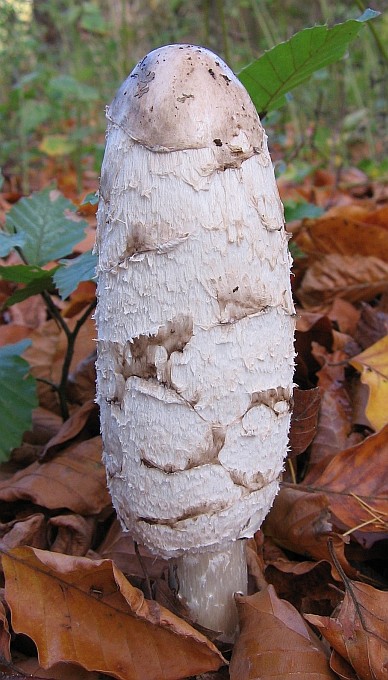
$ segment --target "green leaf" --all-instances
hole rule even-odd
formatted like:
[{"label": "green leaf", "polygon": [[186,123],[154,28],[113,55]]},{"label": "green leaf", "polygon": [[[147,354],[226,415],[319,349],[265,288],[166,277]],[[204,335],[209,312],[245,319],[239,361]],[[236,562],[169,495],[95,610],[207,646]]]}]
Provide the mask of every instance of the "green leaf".
[{"label": "green leaf", "polygon": [[53,275],[59,266],[53,268],[49,271],[33,265],[28,265],[20,264],[22,265],[0,266],[0,278],[6,280],[18,283],[26,284],[25,287],[17,290],[5,301],[4,306],[9,307],[32,296],[40,293],[45,290],[54,291]]},{"label": "green leaf", "polygon": [[240,71],[238,77],[247,89],[256,108],[262,115],[285,104],[287,94],[293,89],[307,80],[314,72],[327,66],[337,61],[343,57],[350,42],[357,36],[365,22],[379,15],[378,11],[368,10],[357,20],[350,20],[330,28],[326,26],[319,26],[305,29],[297,33],[287,41],[279,44],[267,52],[261,57]]},{"label": "green leaf", "polygon": [[40,192],[33,193],[30,197],[19,200],[8,213],[6,224],[8,229],[22,235],[25,239],[22,249],[23,254],[28,263],[41,266],[51,261],[65,256],[71,253],[74,246],[82,240],[87,222],[76,217],[76,206],[56,190],[48,188]]},{"label": "green leaf", "polygon": [[99,200],[99,197],[97,193],[93,192],[87,194],[81,204],[82,205],[88,205],[86,204],[94,205],[98,204]]},{"label": "green leaf", "polygon": [[66,299],[78,286],[81,281],[87,281],[95,278],[96,273],[97,257],[90,250],[71,260],[61,260],[62,267],[57,270],[54,276],[54,281],[57,288],[62,299]]},{"label": "green leaf", "polygon": [[15,344],[0,347],[0,429],[1,433],[0,442],[0,461],[7,460],[12,449],[20,444],[23,433],[31,428],[32,422],[32,410],[39,405],[36,393],[36,380],[29,374],[29,364],[20,356],[31,344],[31,340],[23,340]]},{"label": "green leaf", "polygon": [[25,239],[24,235],[20,233],[21,234],[9,233],[0,231],[0,257],[5,257],[15,248],[24,246]]},{"label": "green leaf", "polygon": [[285,218],[286,222],[308,218],[313,218],[321,216],[324,212],[322,208],[314,204],[303,201],[298,202],[289,200],[284,202],[284,206]]}]

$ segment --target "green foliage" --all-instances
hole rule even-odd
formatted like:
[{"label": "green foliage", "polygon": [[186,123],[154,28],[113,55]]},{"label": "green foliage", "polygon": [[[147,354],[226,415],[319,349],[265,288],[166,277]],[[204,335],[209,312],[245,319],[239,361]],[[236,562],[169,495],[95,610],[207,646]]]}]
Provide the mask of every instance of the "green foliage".
[{"label": "green foliage", "polygon": [[29,373],[29,364],[20,356],[31,343],[28,339],[14,344],[5,346],[0,348],[0,429],[1,433],[0,444],[0,461],[6,461],[12,449],[19,444],[23,433],[32,427],[32,409],[38,406],[38,402],[36,394],[36,381]]},{"label": "green foliage", "polygon": [[14,304],[22,301],[32,296],[40,293],[44,291],[54,292],[53,273],[58,269],[58,266],[48,271],[33,265],[13,265],[9,266],[0,266],[0,279],[8,280],[13,282],[25,284],[25,288],[17,289],[6,301],[4,306],[9,307]]},{"label": "green foliage", "polygon": [[286,104],[286,96],[291,90],[300,85],[310,78],[313,73],[337,61],[343,57],[350,42],[359,34],[364,22],[376,17],[380,13],[368,9],[360,19],[347,21],[332,28],[325,26],[318,26],[300,31],[289,40],[276,46],[261,57],[240,71],[238,76],[248,91],[258,111],[263,115]]},{"label": "green foliage", "polygon": [[54,275],[54,281],[57,288],[62,299],[67,299],[78,286],[81,281],[87,281],[95,278],[97,259],[96,255],[89,251],[80,255],[76,258],[68,260],[65,259],[60,261],[63,266],[58,269]]},{"label": "green foliage", "polygon": [[289,200],[284,202],[284,208],[285,218],[286,222],[290,222],[296,220],[300,220],[306,218],[314,218],[318,217],[324,213],[324,210],[320,207],[314,204],[303,201],[293,201]]},{"label": "green foliage", "polygon": [[22,248],[24,257],[27,263],[40,266],[69,254],[73,248],[84,237],[84,229],[87,225],[86,221],[80,219],[75,215],[76,209],[75,205],[56,190],[48,188],[42,191],[34,193],[30,197],[21,199],[7,214],[6,226],[9,232],[24,236],[24,242]]}]

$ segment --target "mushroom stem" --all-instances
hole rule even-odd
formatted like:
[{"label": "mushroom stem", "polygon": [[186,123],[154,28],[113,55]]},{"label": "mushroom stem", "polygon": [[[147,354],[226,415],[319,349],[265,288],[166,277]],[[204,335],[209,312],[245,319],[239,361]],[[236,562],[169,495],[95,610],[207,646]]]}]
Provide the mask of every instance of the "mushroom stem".
[{"label": "mushroom stem", "polygon": [[186,602],[193,617],[204,627],[214,631],[222,631],[222,640],[226,642],[233,642],[237,634],[238,628],[237,612],[234,600],[234,592],[247,593],[247,570],[245,544],[247,540],[237,540],[231,542],[222,550],[200,553],[189,553],[177,559],[177,579],[179,586],[179,596]]}]

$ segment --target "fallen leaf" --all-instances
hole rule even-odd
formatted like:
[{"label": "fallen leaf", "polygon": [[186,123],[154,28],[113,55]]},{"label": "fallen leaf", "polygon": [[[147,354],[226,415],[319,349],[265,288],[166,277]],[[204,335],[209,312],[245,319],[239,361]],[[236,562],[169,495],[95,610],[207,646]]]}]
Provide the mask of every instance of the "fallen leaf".
[{"label": "fallen leaf", "polygon": [[23,519],[18,520],[14,520],[5,525],[0,526],[1,539],[0,544],[1,549],[7,550],[24,545],[45,549],[47,547],[46,528],[46,519],[43,513],[37,513]]},{"label": "fallen leaf", "polygon": [[340,656],[350,663],[360,680],[387,680],[388,673],[388,593],[379,591],[369,585],[351,580],[346,578],[344,582],[346,593],[338,613],[332,617],[326,617],[315,615],[305,615],[306,619],[315,626]]},{"label": "fallen leaf", "polygon": [[380,308],[363,303],[361,306],[361,311],[358,323],[353,336],[363,351],[388,334],[388,313]]},{"label": "fallen leaf", "polygon": [[388,249],[387,230],[376,224],[367,224],[350,216],[349,206],[339,206],[331,214],[327,213],[317,218],[304,220],[303,229],[296,238],[296,242],[304,253],[319,257],[323,254],[336,254],[348,256],[356,255],[379,258],[385,262],[388,262]]},{"label": "fallen leaf", "polygon": [[388,482],[387,465],[388,443],[388,424],[378,433],[370,436],[360,443],[337,454],[318,478],[309,486],[302,484],[300,486],[316,493],[324,493],[330,505],[330,510],[337,520],[336,524],[351,533],[360,532],[363,545],[371,545],[378,537],[382,537],[387,531],[388,513]]},{"label": "fallen leaf", "polygon": [[355,334],[360,317],[360,310],[356,309],[352,304],[340,298],[335,298],[332,304],[331,308],[328,312],[328,317],[337,324],[338,327],[341,332],[349,334],[353,336]]},{"label": "fallen leaf", "polygon": [[138,546],[141,563],[135,549],[134,541],[131,535],[127,532],[123,531],[117,518],[115,518],[111,526],[102,543],[97,550],[99,556],[104,559],[109,559],[113,561],[119,569],[127,575],[144,578],[145,574],[151,579],[159,579],[167,569],[167,561],[155,556],[144,546]]},{"label": "fallen leaf", "polygon": [[316,432],[320,400],[319,388],[314,388],[307,390],[300,390],[297,386],[294,390],[294,405],[289,436],[289,441],[291,450],[289,454],[293,457],[298,455],[306,450],[314,438]]},{"label": "fallen leaf", "polygon": [[0,500],[7,502],[14,502],[22,500],[29,500],[37,505],[51,509],[67,508],[77,514],[90,515],[97,514],[110,505],[110,497],[106,487],[106,480],[105,469],[101,460],[102,450],[101,437],[96,437],[83,442],[71,445],[52,460],[44,463],[36,462],[16,473],[9,479],[0,483]]},{"label": "fallen leaf", "polygon": [[328,561],[321,560],[317,562],[307,561],[298,562],[287,559],[279,559],[273,562],[266,563],[265,576],[267,582],[273,585],[279,597],[288,601],[301,613],[308,613],[312,611],[324,615],[329,615],[338,604],[341,598],[338,587],[334,588],[335,582],[331,575],[331,566]]},{"label": "fallen leaf", "polygon": [[[344,553],[345,541],[338,535],[333,535],[333,524],[328,497],[323,493],[308,493],[301,484],[295,485],[290,484],[281,488],[268,515],[263,524],[263,530],[266,536],[270,536],[280,546],[297,554],[318,560],[331,561],[328,545],[328,538],[332,537],[334,541],[338,558],[346,573],[355,577],[356,572],[347,561]],[[333,566],[332,571],[334,578],[340,578]]]},{"label": "fallen leaf", "polygon": [[267,589],[251,596],[235,595],[240,624],[240,634],[234,648],[230,666],[230,680],[247,680],[276,678],[280,680],[288,680],[305,677],[313,678],[317,680],[334,679],[323,645],[293,606],[284,600],[278,598],[273,586],[269,585]]},{"label": "fallen leaf", "polygon": [[64,422],[58,432],[49,440],[44,449],[41,458],[46,462],[52,458],[67,444],[73,440],[85,429],[85,440],[92,435],[96,435],[99,430],[99,411],[98,407],[93,400],[89,400],[82,407],[78,409],[71,415],[69,419]]},{"label": "fallen leaf", "polygon": [[374,430],[377,431],[388,423],[388,411],[387,407],[388,401],[388,334],[384,337],[361,353],[351,359],[349,363],[361,373],[361,381],[369,387],[369,397],[366,409],[366,415]]},{"label": "fallen leaf", "polygon": [[13,629],[32,638],[37,646],[40,664],[45,668],[62,661],[79,663],[83,668],[108,673],[121,680],[138,680],[145,677],[154,680],[175,680],[206,671],[216,670],[226,662],[213,644],[189,625],[153,601],[145,600],[142,592],[132,586],[110,560],[93,561],[86,558],[65,556],[24,547],[13,550],[2,557],[6,584],[6,600],[11,610]]},{"label": "fallen leaf", "polygon": [[341,656],[334,650],[332,650],[330,661],[330,666],[333,671],[343,680],[360,680],[349,663]]},{"label": "fallen leaf", "polygon": [[371,300],[386,290],[388,286],[388,263],[376,257],[368,257],[360,255],[345,255],[332,254],[323,256],[309,267],[297,292],[297,296],[305,308],[321,309],[333,302],[336,297],[340,297],[352,303]]},{"label": "fallen leaf", "polygon": [[321,363],[322,367],[316,374],[318,378],[318,385],[320,392],[320,408],[315,438],[310,448],[308,466],[304,481],[308,484],[312,483],[333,457],[349,445],[348,440],[352,430],[352,404],[347,388],[345,369],[347,362],[347,356],[341,351],[330,353],[325,348],[313,343],[312,352],[318,363]]},{"label": "fallen leaf", "polygon": [[55,539],[50,547],[51,551],[76,556],[85,556],[88,551],[91,547],[96,527],[96,520],[92,517],[82,517],[81,515],[67,514],[65,515],[59,515],[50,519],[47,526],[56,532]]}]

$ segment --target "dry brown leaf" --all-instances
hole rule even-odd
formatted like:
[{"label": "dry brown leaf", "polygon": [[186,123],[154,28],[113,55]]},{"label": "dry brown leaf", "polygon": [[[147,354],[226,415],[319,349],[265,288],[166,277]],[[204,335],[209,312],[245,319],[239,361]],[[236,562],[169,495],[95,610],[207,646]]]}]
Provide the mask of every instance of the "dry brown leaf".
[{"label": "dry brown leaf", "polygon": [[324,615],[329,615],[338,604],[341,598],[338,587],[331,587],[336,584],[331,576],[331,565],[323,560],[316,562],[307,561],[297,562],[286,559],[279,559],[266,564],[265,575],[267,582],[273,585],[279,597],[288,601],[301,613],[308,613],[312,611]]},{"label": "dry brown leaf", "polygon": [[[284,548],[298,554],[318,560],[325,560],[330,562],[330,553],[328,547],[328,538],[332,537],[334,541],[338,558],[346,573],[352,576],[356,575],[355,571],[347,561],[344,552],[345,542],[339,535],[332,535],[333,527],[328,498],[324,493],[310,493],[305,490],[302,485],[287,485],[282,488],[275,499],[274,504],[263,525],[263,530],[266,536],[272,537],[275,542]],[[339,579],[336,569],[332,567],[333,578]]]},{"label": "dry brown leaf", "polygon": [[30,657],[23,659],[16,658],[15,666],[26,674],[23,678],[13,677],[12,680],[27,680],[40,680],[41,678],[47,680],[109,680],[109,677],[96,672],[92,672],[81,668],[79,665],[67,663],[55,664],[48,670],[43,669],[38,660],[34,657]]},{"label": "dry brown leaf", "polygon": [[369,301],[386,290],[388,286],[388,263],[376,257],[368,257],[360,255],[345,255],[332,254],[323,256],[309,267],[296,294],[305,308],[318,309],[324,307],[333,302],[336,296],[352,302]]},{"label": "dry brown leaf", "polygon": [[24,519],[14,520],[5,525],[0,526],[1,539],[0,544],[1,549],[10,549],[24,545],[28,545],[46,550],[47,545],[46,528],[46,519],[43,513],[35,513]]},{"label": "dry brown leaf", "polygon": [[335,208],[335,214],[326,214],[319,218],[303,220],[303,228],[296,238],[297,243],[303,252],[318,258],[323,254],[336,254],[348,256],[359,255],[366,257],[376,257],[388,263],[388,242],[386,229],[376,224],[368,224],[353,218],[349,215],[349,206]]},{"label": "dry brown leaf", "polygon": [[306,483],[312,483],[335,455],[349,445],[348,440],[352,430],[352,404],[348,393],[345,374],[345,367],[347,363],[347,356],[341,351],[330,353],[323,347],[313,343],[313,354],[322,367],[317,373],[319,387],[321,394],[321,400],[316,435],[312,444],[310,452],[307,474],[305,479]]},{"label": "dry brown leaf", "polygon": [[335,298],[330,310],[328,312],[328,317],[337,324],[337,326],[342,333],[346,333],[352,336],[355,334],[360,317],[360,310],[356,309],[352,304],[340,298]]},{"label": "dry brown leaf", "polygon": [[319,493],[324,493],[330,504],[330,510],[344,528],[352,533],[356,531],[361,532],[363,541],[370,545],[377,539],[387,532],[388,520],[388,471],[387,467],[388,447],[388,425],[378,433],[367,438],[362,442],[339,453],[334,457],[323,472],[314,482],[313,486],[300,486]]},{"label": "dry brown leaf", "polygon": [[369,398],[367,404],[365,413],[368,420],[376,432],[388,423],[388,411],[387,407],[388,401],[388,335],[387,335],[368,348],[363,352],[352,358],[349,363],[357,369],[361,374],[361,381],[369,387]]},{"label": "dry brown leaf", "polygon": [[294,405],[289,436],[289,440],[291,449],[290,456],[296,456],[305,451],[314,438],[316,432],[320,402],[319,388],[314,388],[307,390],[300,390],[297,386],[294,390]]},{"label": "dry brown leaf", "polygon": [[51,509],[67,508],[77,514],[90,515],[97,514],[110,505],[110,497],[106,487],[106,481],[105,470],[101,460],[102,450],[101,437],[96,437],[83,442],[71,445],[52,460],[45,463],[36,462],[13,475],[10,479],[0,483],[0,500],[7,502],[13,502],[21,500],[29,500],[37,505]]},{"label": "dry brown leaf", "polygon": [[110,560],[94,561],[84,558],[61,555],[25,547],[15,549],[2,557],[6,583],[6,600],[11,609],[13,629],[17,632],[22,632],[33,639],[38,649],[40,664],[45,668],[62,661],[79,663],[84,668],[108,673],[121,680],[136,680],[140,678],[156,680],[175,680],[206,671],[216,670],[226,662],[213,644],[189,625],[153,601],[145,600],[143,594],[129,583]]},{"label": "dry brown leaf", "polygon": [[96,519],[92,517],[82,517],[81,515],[68,514],[64,515],[59,515],[50,519],[47,525],[56,531],[55,539],[49,548],[55,552],[76,556],[85,556],[88,551],[91,547],[96,527]]},{"label": "dry brown leaf", "polygon": [[337,615],[332,617],[324,617],[316,615],[305,615],[306,619],[318,628],[321,633],[339,655],[351,664],[360,680],[387,680],[388,676],[388,593],[379,591],[366,584],[346,579],[344,584],[346,589],[344,600]]},{"label": "dry brown leaf", "polygon": [[144,578],[145,573],[149,578],[154,579],[160,578],[167,568],[167,561],[157,557],[150,552],[147,548],[139,545],[138,547],[141,563],[135,549],[134,541],[130,534],[122,530],[119,521],[115,519],[106,535],[102,544],[98,547],[97,551],[100,558],[111,559],[115,563],[117,567],[127,575]]},{"label": "dry brown leaf", "polygon": [[291,680],[295,678],[314,678],[315,680],[334,679],[322,644],[297,611],[291,604],[278,598],[274,589],[270,584],[267,589],[251,596],[236,596],[240,625],[240,635],[235,645],[230,666],[230,680],[264,680],[276,677],[279,680]]},{"label": "dry brown leaf", "polygon": [[362,350],[366,349],[374,344],[388,333],[388,313],[378,306],[373,306],[363,303],[361,306],[361,311],[359,320],[357,326],[353,335]]},{"label": "dry brown leaf", "polygon": [[50,459],[70,441],[74,439],[81,433],[85,427],[89,431],[84,434],[86,439],[90,437],[90,433],[97,434],[96,430],[99,431],[99,410],[94,401],[90,400],[72,414],[69,419],[64,422],[58,432],[49,441],[46,445],[42,454],[42,458],[46,461]]}]

